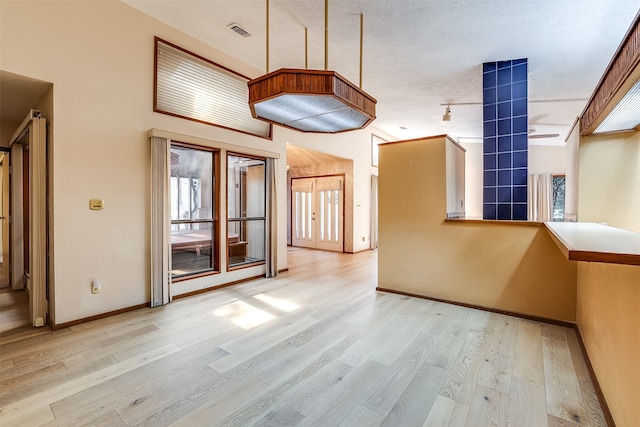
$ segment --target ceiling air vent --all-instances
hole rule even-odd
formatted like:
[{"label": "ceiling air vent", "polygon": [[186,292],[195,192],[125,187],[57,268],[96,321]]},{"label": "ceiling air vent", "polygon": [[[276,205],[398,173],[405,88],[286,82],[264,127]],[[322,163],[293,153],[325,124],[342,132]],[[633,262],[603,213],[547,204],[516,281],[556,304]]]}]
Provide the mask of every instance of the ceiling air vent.
[{"label": "ceiling air vent", "polygon": [[250,37],[251,35],[250,33],[245,30],[236,23],[232,23],[226,26],[238,34],[244,37]]}]

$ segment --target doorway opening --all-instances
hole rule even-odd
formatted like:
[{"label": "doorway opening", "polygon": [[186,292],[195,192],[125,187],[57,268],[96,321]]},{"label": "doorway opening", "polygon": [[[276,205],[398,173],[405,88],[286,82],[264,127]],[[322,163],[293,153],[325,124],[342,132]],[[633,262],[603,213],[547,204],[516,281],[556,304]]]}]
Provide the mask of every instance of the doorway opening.
[{"label": "doorway opening", "polygon": [[[0,287],[2,303],[2,314],[26,313],[27,322],[19,326],[43,326],[50,315],[48,301],[54,297],[49,294],[48,266],[50,262],[48,217],[50,201],[47,197],[51,183],[48,179],[49,163],[49,147],[47,142],[48,124],[44,116],[53,117],[53,83],[0,70],[0,159],[0,245]],[[11,326],[4,323],[2,333]],[[10,332],[15,333],[19,328]]]},{"label": "doorway opening", "polygon": [[[3,178],[2,195],[3,202],[8,191],[8,218],[3,220],[3,239],[7,227],[9,237],[8,242],[8,266],[4,266],[5,257],[3,253],[2,276],[8,276],[8,287],[14,291],[25,290],[28,296],[29,320],[32,326],[40,327],[45,325],[48,311],[47,290],[47,248],[48,244],[47,209],[47,132],[46,119],[39,111],[31,110],[11,139],[8,158],[10,159],[8,179],[8,186]],[[17,303],[21,299],[14,295],[13,302]],[[3,159],[3,171],[6,166]],[[4,223],[8,221],[8,227]]]},{"label": "doorway opening", "polygon": [[[304,147],[287,143],[287,244],[291,246],[312,247],[309,243],[293,242],[294,232],[295,208],[294,192],[291,187],[295,181],[300,185],[308,185],[299,179],[322,179],[315,188],[318,194],[324,192],[324,196],[317,194],[317,198],[324,197],[322,201],[313,199],[314,207],[324,206],[324,220],[328,222],[332,218],[334,228],[328,228],[330,223],[326,222],[318,231],[318,235],[322,232],[326,233],[331,230],[333,239],[335,226],[335,218],[342,218],[342,223],[338,225],[341,232],[341,243],[331,241],[330,250],[348,253],[353,253],[355,244],[353,231],[354,223],[354,161]],[[337,206],[340,211],[337,217],[334,211],[327,212],[329,200],[334,203],[331,209],[335,209],[335,193],[327,193],[335,190],[342,191],[337,200],[341,201],[341,206]],[[315,222],[320,221],[321,211],[316,210],[315,221],[311,209],[311,216],[306,219]],[[323,242],[319,246],[324,247],[327,242]],[[343,181],[335,183],[335,179]],[[304,196],[309,204],[308,197]],[[309,231],[308,225],[305,230]]]}]

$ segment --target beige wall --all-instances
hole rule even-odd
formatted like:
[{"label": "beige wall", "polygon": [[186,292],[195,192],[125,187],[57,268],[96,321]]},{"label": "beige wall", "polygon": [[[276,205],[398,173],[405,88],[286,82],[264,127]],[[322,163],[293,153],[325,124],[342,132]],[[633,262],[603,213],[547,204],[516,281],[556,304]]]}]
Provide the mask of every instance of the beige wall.
[{"label": "beige wall", "polygon": [[[120,2],[0,2],[0,40],[1,66],[3,70],[53,83],[53,141],[50,154],[53,209],[52,278],[55,284],[55,302],[51,308],[56,324],[149,302],[150,147],[146,134],[149,128],[167,129],[174,132],[273,152],[286,158],[285,144],[158,114],[152,111],[153,87],[153,37],[159,36],[249,76],[261,73],[227,55],[143,14]],[[283,214],[279,221],[278,247],[281,254],[286,254],[286,222]],[[105,199],[105,210],[89,211],[89,198]],[[91,295],[90,284],[93,277],[101,280],[102,289],[99,294]],[[278,165],[278,187],[286,188],[285,166]],[[280,211],[284,213],[286,198],[283,190],[277,199]],[[280,257],[278,268],[286,268],[286,257]]]},{"label": "beige wall", "polygon": [[[152,112],[153,86],[153,38],[159,36],[249,77],[256,77],[263,72],[119,2],[70,2],[54,1],[4,2],[0,4],[0,68],[13,73],[53,83],[51,115],[55,111],[50,152],[52,208],[52,281],[55,285],[55,303],[50,307],[57,324],[148,302],[150,296],[149,287],[150,149],[146,134],[149,129],[156,128],[207,140],[268,151],[280,156],[277,166],[278,204],[278,269],[286,268],[286,141],[353,160],[353,251],[369,248],[370,210],[370,176],[378,171],[370,165],[371,132],[387,138],[372,125],[365,130],[335,135],[309,135],[276,127],[271,141]],[[216,278],[180,282],[179,293],[210,287],[221,280]],[[97,212],[87,209],[89,198],[105,199],[105,210]],[[93,278],[101,279],[102,290],[97,296],[90,293],[90,283]],[[243,273],[236,271],[229,278],[237,281]],[[256,273],[248,270],[245,275]]]},{"label": "beige wall", "polygon": [[[640,356],[640,336],[637,329],[640,324],[640,266],[634,266],[593,263],[578,263],[577,292],[577,323],[590,360],[616,424],[620,426],[634,426],[640,417],[640,409],[637,404],[637,398],[640,394],[640,368],[637,361]],[[577,215],[580,222],[604,222],[610,225],[640,233],[640,137],[640,132],[578,137],[579,153],[574,154],[577,158]]]},{"label": "beige wall", "polygon": [[552,241],[544,227],[537,225],[504,224],[491,222],[464,223],[444,222],[446,213],[445,154],[444,137],[418,141],[394,143],[381,147],[380,159],[379,287],[501,310],[565,321],[575,321],[576,293],[576,263],[567,261]]},{"label": "beige wall", "polygon": [[582,222],[604,222],[612,226],[633,231],[640,232],[640,132],[633,132],[580,138],[579,165],[578,220]]},{"label": "beige wall", "polygon": [[640,336],[638,329],[640,322],[640,266],[619,265],[579,262],[578,267],[577,323],[590,360],[616,424],[620,426],[635,426],[640,418],[640,407],[637,400],[640,395]]}]

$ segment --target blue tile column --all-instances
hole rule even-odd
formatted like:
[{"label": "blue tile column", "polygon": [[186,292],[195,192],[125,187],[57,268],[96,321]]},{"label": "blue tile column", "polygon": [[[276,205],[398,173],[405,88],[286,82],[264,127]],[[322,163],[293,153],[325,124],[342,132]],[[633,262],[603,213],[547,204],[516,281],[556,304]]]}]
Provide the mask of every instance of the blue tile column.
[{"label": "blue tile column", "polygon": [[483,63],[483,167],[484,171],[483,188],[483,219],[518,220],[527,220],[527,179],[528,157],[528,101],[527,59]]}]

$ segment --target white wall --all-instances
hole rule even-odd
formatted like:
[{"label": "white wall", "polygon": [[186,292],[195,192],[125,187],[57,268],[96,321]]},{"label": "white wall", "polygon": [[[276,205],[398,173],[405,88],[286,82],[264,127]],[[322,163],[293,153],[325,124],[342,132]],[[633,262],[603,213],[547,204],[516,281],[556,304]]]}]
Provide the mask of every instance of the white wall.
[{"label": "white wall", "polygon": [[466,150],[465,157],[465,216],[468,218],[477,218],[481,219],[483,216],[483,147],[482,143],[461,143]]},{"label": "white wall", "polygon": [[566,170],[566,157],[565,159],[566,146],[555,146],[533,145],[529,145],[528,152],[528,174],[564,174]]},{"label": "white wall", "polygon": [[[150,145],[145,133],[153,128],[274,152],[284,159],[277,165],[279,189],[286,189],[285,144],[276,139],[271,141],[172,117],[153,112],[153,36],[159,36],[250,77],[258,76],[261,72],[120,2],[4,2],[0,4],[0,66],[3,70],[53,83],[53,110],[55,114],[52,149],[53,243],[53,290],[55,294],[54,322],[59,324],[148,302],[150,274],[149,227],[150,211]],[[278,247],[281,254],[286,254],[286,219],[283,214],[279,219]],[[105,199],[105,210],[89,211],[88,200],[92,198]],[[97,277],[101,280],[102,290],[97,296],[90,293],[90,281]],[[278,204],[280,212],[285,212],[286,200],[284,191],[279,191]],[[280,257],[278,267],[286,269],[286,257]]]}]

